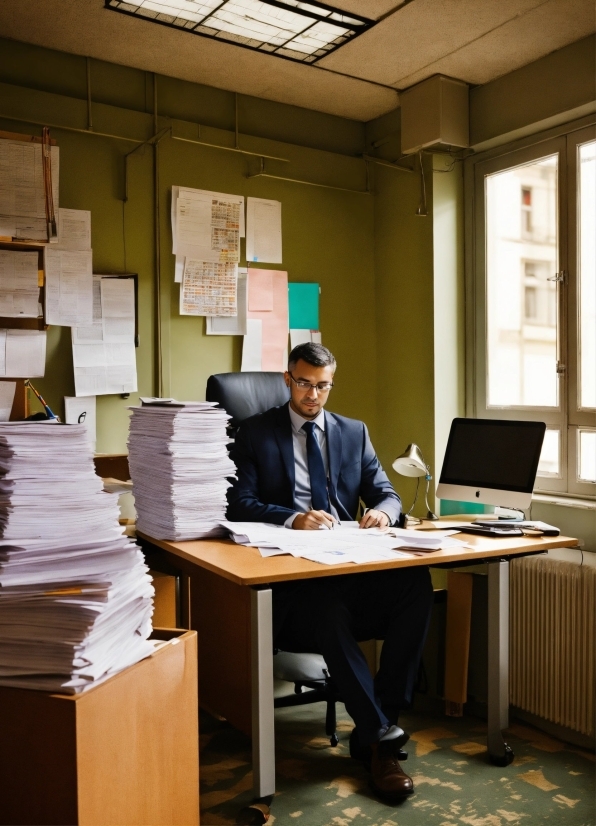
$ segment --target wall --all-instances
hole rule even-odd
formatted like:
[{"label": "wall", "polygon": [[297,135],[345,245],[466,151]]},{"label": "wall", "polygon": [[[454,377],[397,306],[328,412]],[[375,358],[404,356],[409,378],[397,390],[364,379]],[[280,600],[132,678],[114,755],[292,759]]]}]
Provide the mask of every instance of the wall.
[{"label": "wall", "polygon": [[[178,316],[178,286],[173,283],[174,258],[171,254],[170,193],[173,184],[282,200],[284,268],[292,280],[321,283],[321,326],[324,342],[337,356],[339,367],[330,409],[365,420],[376,435],[375,361],[374,212],[372,195],[366,193],[366,164],[355,156],[363,151],[364,125],[352,121],[233,94],[159,76],[155,87],[152,74],[90,60],[92,131],[124,136],[133,140],[116,140],[87,133],[86,59],[6,40],[0,42],[0,130],[40,135],[39,123],[49,123],[61,150],[60,205],[91,210],[94,272],[139,272],[139,346],[137,356],[140,395],[156,394],[156,284],[160,285],[163,392],[188,399],[203,399],[206,379],[212,373],[240,369],[240,338],[205,336],[205,319]],[[49,329],[46,378],[34,382],[54,410],[63,414],[63,396],[74,394],[69,328]],[[234,148],[237,103],[240,148],[288,159],[289,163],[266,161],[267,173],[322,183],[341,189],[330,189],[261,177],[247,178],[248,172],[257,170],[258,158],[172,139],[168,134],[157,147],[139,147],[128,160],[128,184],[125,188],[125,155],[156,132],[171,126],[174,135]],[[136,393],[127,399],[109,395],[98,399],[98,452],[125,451],[129,405],[137,403]],[[155,228],[159,239],[159,268],[156,262]],[[152,111],[156,94],[158,117]]]}]

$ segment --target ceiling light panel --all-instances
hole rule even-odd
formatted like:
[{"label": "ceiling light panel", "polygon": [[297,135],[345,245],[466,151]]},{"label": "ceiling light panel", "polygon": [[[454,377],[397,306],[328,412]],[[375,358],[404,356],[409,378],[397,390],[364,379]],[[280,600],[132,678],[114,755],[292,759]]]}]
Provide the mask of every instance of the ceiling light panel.
[{"label": "ceiling light panel", "polygon": [[105,0],[105,5],[109,9],[169,26],[186,30],[198,35],[229,41],[241,46],[301,62],[314,63],[373,25],[374,21],[343,12],[326,5],[296,0]]}]

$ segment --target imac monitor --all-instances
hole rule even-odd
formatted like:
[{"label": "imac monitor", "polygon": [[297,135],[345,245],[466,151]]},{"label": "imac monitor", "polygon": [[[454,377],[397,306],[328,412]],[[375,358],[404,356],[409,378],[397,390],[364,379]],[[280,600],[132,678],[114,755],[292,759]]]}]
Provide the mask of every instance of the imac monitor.
[{"label": "imac monitor", "polygon": [[459,501],[474,502],[524,510],[530,506],[546,425],[540,422],[483,419],[455,418],[452,423],[437,492],[439,498]]}]

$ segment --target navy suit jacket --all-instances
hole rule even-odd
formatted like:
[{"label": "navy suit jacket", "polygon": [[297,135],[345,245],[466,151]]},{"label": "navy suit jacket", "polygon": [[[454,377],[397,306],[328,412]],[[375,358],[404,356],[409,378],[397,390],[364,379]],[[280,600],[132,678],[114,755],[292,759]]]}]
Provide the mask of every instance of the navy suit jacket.
[{"label": "navy suit jacket", "polygon": [[[287,403],[245,420],[239,428],[231,455],[237,467],[237,479],[228,493],[227,518],[233,521],[258,521],[282,525],[296,510],[294,503],[295,470],[291,421]],[[368,508],[379,508],[387,514],[392,525],[397,522],[401,511],[401,502],[379,462],[371,443],[366,426],[362,422],[325,411],[326,433],[329,465],[330,499],[341,520],[355,520],[361,499]]]}]

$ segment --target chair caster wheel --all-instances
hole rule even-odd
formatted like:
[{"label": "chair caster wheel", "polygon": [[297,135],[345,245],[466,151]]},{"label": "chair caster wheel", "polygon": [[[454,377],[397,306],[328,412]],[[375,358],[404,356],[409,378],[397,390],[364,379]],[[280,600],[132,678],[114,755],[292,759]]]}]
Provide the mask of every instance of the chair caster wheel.
[{"label": "chair caster wheel", "polygon": [[489,755],[490,762],[494,765],[501,767],[507,766],[511,764],[514,758],[514,753],[511,747],[505,744],[505,751],[504,755]]},{"label": "chair caster wheel", "polygon": [[332,747],[336,747],[338,745],[339,741],[338,735],[334,733],[330,738],[330,743]]}]

